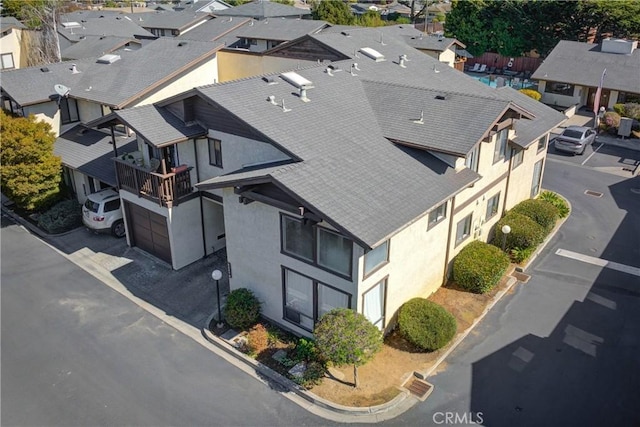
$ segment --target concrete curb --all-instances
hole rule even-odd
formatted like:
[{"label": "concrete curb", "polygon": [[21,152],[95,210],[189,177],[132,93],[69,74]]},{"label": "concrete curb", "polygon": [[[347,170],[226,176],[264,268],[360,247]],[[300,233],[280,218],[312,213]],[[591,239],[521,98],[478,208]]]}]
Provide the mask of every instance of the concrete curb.
[{"label": "concrete curb", "polygon": [[400,410],[403,412],[417,402],[408,391],[403,391],[397,396],[389,402],[379,405],[368,407],[350,407],[334,403],[319,397],[292,381],[263,364],[237,350],[232,346],[215,335],[207,328],[214,316],[211,314],[202,330],[203,336],[212,344],[249,366],[255,369],[258,374],[268,378],[289,391],[294,393],[309,402],[325,410],[342,416],[340,419],[345,422],[343,416],[348,415],[352,417],[352,421],[358,422],[367,421],[364,419],[375,415],[375,421],[380,421],[393,418],[401,413],[393,410],[405,406]]}]

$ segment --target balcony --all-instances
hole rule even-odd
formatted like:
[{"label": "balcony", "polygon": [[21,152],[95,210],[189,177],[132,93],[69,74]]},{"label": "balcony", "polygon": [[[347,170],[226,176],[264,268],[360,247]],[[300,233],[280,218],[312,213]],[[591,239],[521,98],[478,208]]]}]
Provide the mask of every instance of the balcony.
[{"label": "balcony", "polygon": [[117,179],[119,188],[130,192],[139,196],[156,202],[163,207],[170,207],[177,206],[182,198],[190,195],[193,191],[193,187],[191,183],[190,174],[191,167],[182,167],[174,172],[163,174],[155,172],[151,172],[148,168],[142,167],[120,158],[114,158]]}]

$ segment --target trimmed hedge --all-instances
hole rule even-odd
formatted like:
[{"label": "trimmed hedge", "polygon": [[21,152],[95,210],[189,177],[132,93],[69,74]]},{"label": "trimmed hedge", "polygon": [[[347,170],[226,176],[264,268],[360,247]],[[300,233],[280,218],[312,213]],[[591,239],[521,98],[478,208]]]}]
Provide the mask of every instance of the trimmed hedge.
[{"label": "trimmed hedge", "polygon": [[229,293],[224,309],[224,318],[229,325],[234,328],[243,330],[257,323],[260,315],[261,305],[257,298],[251,290],[244,288],[240,288],[234,290]]},{"label": "trimmed hedge", "polygon": [[82,210],[80,204],[75,200],[64,200],[56,204],[50,209],[38,217],[38,227],[51,234],[57,234],[69,231],[82,225]]},{"label": "trimmed hedge", "polygon": [[473,241],[462,249],[458,255],[453,259],[453,278],[456,283],[468,291],[481,294],[489,291],[496,285],[504,274],[510,263],[509,257],[498,248],[489,244],[479,241]]},{"label": "trimmed hedge", "polygon": [[529,199],[521,202],[512,208],[511,212],[519,213],[530,218],[540,225],[547,234],[553,229],[559,216],[559,211],[554,205],[543,199]]},{"label": "trimmed hedge", "polygon": [[507,236],[505,249],[508,253],[513,248],[523,249],[535,247],[541,243],[546,235],[545,231],[540,225],[530,218],[517,212],[510,211],[495,225],[495,237],[492,243],[498,247],[502,247],[503,238],[502,227],[509,224],[511,231]]},{"label": "trimmed hedge", "polygon": [[399,330],[403,337],[416,346],[427,351],[434,351],[443,347],[454,337],[457,329],[457,324],[454,316],[447,311],[442,306],[423,298],[413,298],[407,302],[400,308],[398,316],[398,322]]}]

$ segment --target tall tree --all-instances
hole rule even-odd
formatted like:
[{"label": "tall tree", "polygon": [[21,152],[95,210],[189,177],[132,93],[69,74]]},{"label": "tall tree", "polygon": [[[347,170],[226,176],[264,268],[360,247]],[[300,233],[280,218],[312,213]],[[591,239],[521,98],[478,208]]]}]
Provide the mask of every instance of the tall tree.
[{"label": "tall tree", "polygon": [[351,25],[355,22],[355,18],[352,13],[349,5],[340,0],[324,0],[317,3],[312,6],[312,18],[318,20],[323,20],[335,25]]},{"label": "tall tree", "polygon": [[44,206],[57,196],[61,179],[61,159],[53,154],[53,148],[56,137],[48,123],[36,120],[34,116],[24,117],[12,117],[0,109],[0,133],[2,137],[2,143],[0,147],[0,161],[2,165],[0,172],[0,180],[3,192],[20,207],[27,210],[35,210]]},{"label": "tall tree", "polygon": [[347,308],[338,308],[324,314],[316,326],[314,332],[317,348],[326,359],[337,366],[354,365],[354,388],[358,387],[358,373],[357,368],[372,359],[382,348],[383,341],[381,332],[363,315]]}]

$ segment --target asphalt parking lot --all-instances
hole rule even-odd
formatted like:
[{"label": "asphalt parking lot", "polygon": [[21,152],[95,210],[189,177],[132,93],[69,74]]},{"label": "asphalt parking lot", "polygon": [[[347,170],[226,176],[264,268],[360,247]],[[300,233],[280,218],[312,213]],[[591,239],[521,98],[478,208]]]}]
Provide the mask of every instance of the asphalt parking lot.
[{"label": "asphalt parking lot", "polygon": [[586,148],[584,154],[580,155],[575,155],[558,151],[555,148],[554,139],[549,143],[547,160],[592,168],[602,172],[614,174],[627,177],[634,177],[640,169],[640,151],[632,150],[612,145],[602,143],[597,141]]}]

